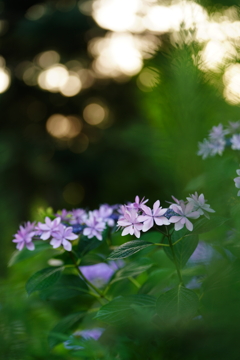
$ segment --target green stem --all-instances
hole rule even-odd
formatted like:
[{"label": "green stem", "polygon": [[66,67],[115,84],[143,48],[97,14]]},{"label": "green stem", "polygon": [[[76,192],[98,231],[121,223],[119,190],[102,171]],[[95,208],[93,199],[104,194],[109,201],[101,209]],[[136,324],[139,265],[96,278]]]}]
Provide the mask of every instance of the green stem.
[{"label": "green stem", "polygon": [[[176,256],[174,251],[174,247],[171,240],[171,236],[168,231],[168,229],[167,227],[168,239],[169,243],[173,257],[174,263],[176,267],[177,272],[180,284],[180,285],[184,283],[183,282],[181,274],[177,261]],[[174,244],[177,243],[176,241]]]},{"label": "green stem", "polygon": [[70,255],[75,266],[75,267],[79,274],[82,279],[100,296],[100,298],[103,298],[107,300],[107,301],[111,301],[96,287],[84,276],[79,267],[72,252],[70,252]]},{"label": "green stem", "polygon": [[128,277],[129,281],[131,281],[138,289],[142,286],[137,282],[139,281],[136,280],[132,277]]}]

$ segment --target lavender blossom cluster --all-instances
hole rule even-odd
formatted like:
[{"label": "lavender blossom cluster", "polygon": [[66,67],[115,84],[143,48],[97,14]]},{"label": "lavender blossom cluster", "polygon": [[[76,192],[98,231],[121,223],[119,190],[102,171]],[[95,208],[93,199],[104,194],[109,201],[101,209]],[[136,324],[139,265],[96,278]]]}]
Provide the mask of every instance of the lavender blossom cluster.
[{"label": "lavender blossom cluster", "polygon": [[102,233],[106,228],[107,226],[112,227],[116,224],[116,222],[119,217],[119,205],[111,206],[107,204],[103,204],[99,209],[87,212],[86,210],[80,208],[69,211],[64,209],[55,214],[55,218],[52,220],[47,216],[44,223],[41,222],[35,223],[28,222],[21,226],[14,236],[13,242],[17,244],[16,249],[21,250],[25,247],[29,250],[35,250],[34,240],[50,240],[50,244],[56,249],[62,245],[65,250],[70,251],[72,250],[72,245],[70,241],[72,241],[78,238],[79,234],[83,234],[90,239],[96,237],[100,242],[102,239]]},{"label": "lavender blossom cluster", "polygon": [[199,148],[197,155],[202,156],[203,159],[214,156],[217,154],[221,156],[226,146],[230,146],[234,150],[240,150],[240,121],[234,122],[229,121],[229,125],[225,129],[221,123],[217,126],[213,126],[209,133],[208,139],[204,139],[203,142],[198,142]]},{"label": "lavender blossom cluster", "polygon": [[193,223],[188,219],[196,219],[203,215],[209,218],[208,212],[212,213],[216,211],[212,210],[209,204],[207,204],[203,194],[198,195],[197,191],[185,199],[188,201],[179,200],[174,197],[172,197],[174,201],[168,208],[161,208],[160,203],[158,199],[153,205],[153,209],[145,205],[148,201],[143,198],[141,201],[137,195],[134,203],[121,206],[121,210],[122,214],[117,223],[119,227],[123,229],[122,236],[129,234],[134,235],[139,239],[141,232],[145,232],[155,226],[169,225],[173,223],[175,231],[181,230],[185,226],[189,231],[193,231]]}]

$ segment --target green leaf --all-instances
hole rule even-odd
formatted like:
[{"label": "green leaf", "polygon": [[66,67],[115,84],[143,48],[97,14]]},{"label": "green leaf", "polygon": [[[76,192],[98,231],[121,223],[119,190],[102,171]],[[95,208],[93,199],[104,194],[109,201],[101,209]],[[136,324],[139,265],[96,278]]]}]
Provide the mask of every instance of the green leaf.
[{"label": "green leaf", "polygon": [[116,298],[107,304],[101,307],[97,314],[95,318],[101,321],[111,324],[117,324],[121,323],[125,321],[129,321],[129,317],[134,313],[134,307],[141,307],[142,311],[145,310],[154,310],[156,305],[156,299],[150,296],[146,295],[141,295],[133,295],[124,297],[120,297]]},{"label": "green leaf", "polygon": [[[173,248],[178,266],[182,269],[184,267],[188,260],[195,250],[198,244],[198,235],[190,233],[184,229],[179,231],[174,231],[172,237],[172,243],[174,243],[179,240],[181,240],[179,242],[174,245],[173,244]],[[170,247],[164,247],[164,250],[168,257],[174,262],[172,251]]]},{"label": "green leaf", "polygon": [[51,245],[47,242],[43,241],[34,241],[35,246],[35,250],[31,251],[26,248],[25,248],[20,251],[15,251],[9,261],[8,265],[9,267],[26,259],[30,258],[34,256],[40,252],[45,250],[48,249],[53,249]]},{"label": "green leaf", "polygon": [[51,331],[49,334],[48,341],[50,347],[52,348],[58,344],[59,343],[63,342],[63,340],[61,340],[61,335],[65,335],[69,334],[71,330],[77,326],[85,315],[85,312],[79,312],[70,315],[61,320]]},{"label": "green leaf", "polygon": [[150,231],[143,233],[141,236],[141,240],[146,241],[153,243],[161,243],[163,236],[163,234],[159,232],[155,231]]},{"label": "green leaf", "polygon": [[221,217],[214,216],[209,219],[204,218],[200,219],[194,223],[194,228],[192,233],[195,234],[200,234],[208,232],[220,226],[225,223],[228,219]]},{"label": "green leaf", "polygon": [[113,260],[126,258],[138,252],[143,249],[152,245],[154,244],[152,243],[140,240],[134,240],[123,244],[110,254],[109,259]]},{"label": "green leaf", "polygon": [[175,322],[181,319],[185,319],[190,318],[196,315],[197,310],[199,302],[198,296],[191,290],[186,288],[181,285],[168,291],[160,295],[160,296],[157,300],[157,312],[160,317],[162,321],[167,322],[171,321]]},{"label": "green leaf", "polygon": [[45,300],[62,300],[71,298],[85,293],[89,289],[88,288],[84,281],[78,276],[70,274],[66,274],[68,275],[62,275],[59,281],[54,285],[49,288],[45,289],[41,292],[40,297]]},{"label": "green leaf", "polygon": [[100,246],[102,242],[95,237],[94,237],[90,239],[85,236],[81,235],[80,238],[77,249],[76,251],[79,257],[82,257],[92,250]]},{"label": "green leaf", "polygon": [[157,288],[157,290],[168,287],[169,285],[171,280],[170,278],[175,274],[175,270],[167,268],[162,268],[164,269],[158,269],[152,272],[151,272],[146,281],[142,286],[139,291],[139,293],[144,294],[146,294],[152,291],[156,288]]},{"label": "green leaf", "polygon": [[147,264],[145,260],[141,261],[140,259],[140,262],[135,262],[128,264],[122,268],[118,270],[115,274],[114,278],[112,279],[111,284],[115,282],[119,281],[125,278],[136,276],[152,267],[153,264],[148,262]]},{"label": "green leaf", "polygon": [[34,274],[28,281],[26,285],[26,290],[29,295],[35,291],[40,290],[42,290],[51,286],[56,283],[59,279],[61,275],[61,273],[64,268],[65,267],[50,267],[41,270]]}]

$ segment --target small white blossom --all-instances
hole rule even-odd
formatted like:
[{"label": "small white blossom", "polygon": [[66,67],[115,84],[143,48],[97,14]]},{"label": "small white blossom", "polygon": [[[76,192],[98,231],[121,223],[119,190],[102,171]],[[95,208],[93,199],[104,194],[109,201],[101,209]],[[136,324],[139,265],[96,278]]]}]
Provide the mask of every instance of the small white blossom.
[{"label": "small white blossom", "polygon": [[240,150],[240,134],[235,134],[235,136],[234,134],[230,140],[231,144],[232,144],[231,147],[234,150]]},{"label": "small white blossom", "polygon": [[217,125],[219,126],[213,126],[213,127],[209,133],[209,135],[210,139],[217,140],[224,137],[225,135],[229,133],[229,130],[227,129],[223,129],[223,125],[221,124]]},{"label": "small white blossom", "polygon": [[[235,178],[234,177],[235,187],[239,189],[240,189],[240,180],[240,176]],[[240,169],[236,170],[236,172],[239,176],[240,174]],[[239,190],[237,194],[237,196],[240,196],[240,190]]]},{"label": "small white blossom", "polygon": [[203,215],[209,219],[210,218],[208,214],[206,213],[208,212],[212,213],[215,212],[214,210],[210,208],[210,205],[206,203],[207,200],[205,199],[203,194],[200,194],[199,197],[197,192],[194,192],[196,193],[189,196],[191,197],[187,197],[188,202],[194,206],[193,209],[194,211],[198,211],[200,215]]}]

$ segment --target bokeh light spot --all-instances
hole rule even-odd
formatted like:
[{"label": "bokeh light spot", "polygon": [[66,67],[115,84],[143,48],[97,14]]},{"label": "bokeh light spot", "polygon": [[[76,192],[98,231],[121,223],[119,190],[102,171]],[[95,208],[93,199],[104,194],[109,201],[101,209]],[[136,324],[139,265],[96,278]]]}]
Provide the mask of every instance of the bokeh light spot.
[{"label": "bokeh light spot", "polygon": [[29,20],[34,21],[39,19],[45,14],[46,10],[44,4],[37,4],[32,6],[26,11],[25,17]]},{"label": "bokeh light spot", "polygon": [[80,203],[84,197],[84,189],[80,183],[76,182],[72,182],[68,184],[67,184],[64,189],[63,192],[63,197],[66,202],[72,205],[76,205]]},{"label": "bokeh light spot", "polygon": [[103,106],[97,103],[91,103],[86,106],[83,111],[83,115],[84,119],[88,124],[93,125],[97,125],[99,124],[105,119],[106,115],[106,111]]},{"label": "bokeh light spot", "polygon": [[66,79],[64,83],[60,86],[60,91],[62,94],[63,95],[67,97],[71,97],[76,95],[80,92],[82,85],[81,87],[81,82],[78,76],[70,73],[70,74]]},{"label": "bokeh light spot", "polygon": [[69,149],[74,153],[79,154],[83,152],[87,149],[89,144],[89,140],[87,136],[85,134],[81,133],[80,135],[73,139],[69,141],[68,146],[69,144]]},{"label": "bokeh light spot", "polygon": [[51,50],[43,52],[36,56],[36,60],[37,64],[43,68],[46,68],[59,62],[60,60],[60,56],[57,52],[53,50]]},{"label": "bokeh light spot", "polygon": [[3,68],[0,68],[0,93],[3,93],[4,92],[9,88],[10,84],[10,74],[8,70]]},{"label": "bokeh light spot", "polygon": [[76,137],[81,132],[82,126],[80,119],[75,116],[65,116],[61,114],[54,114],[48,119],[46,124],[46,128],[49,134],[54,137],[59,139],[66,140]]}]

